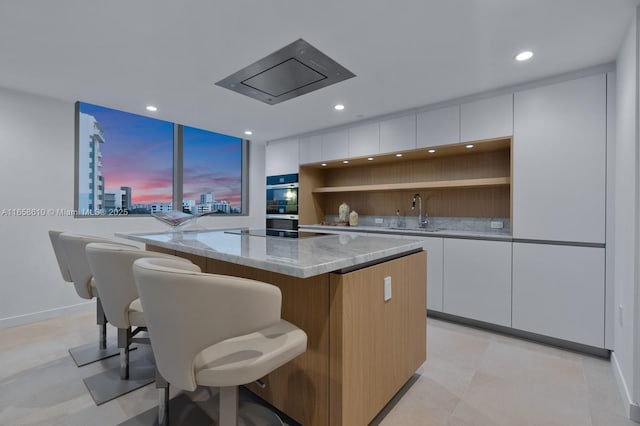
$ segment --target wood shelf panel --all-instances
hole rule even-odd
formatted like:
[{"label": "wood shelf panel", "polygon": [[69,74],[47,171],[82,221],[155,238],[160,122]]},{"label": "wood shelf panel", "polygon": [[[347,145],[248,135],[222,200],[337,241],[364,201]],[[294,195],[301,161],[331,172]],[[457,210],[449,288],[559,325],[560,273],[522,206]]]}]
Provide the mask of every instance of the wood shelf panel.
[{"label": "wood shelf panel", "polygon": [[499,177],[495,178],[490,178],[468,179],[421,182],[419,182],[361,185],[326,187],[318,187],[313,189],[313,193],[329,193],[352,192],[362,192],[385,191],[419,189],[436,189],[459,188],[485,187],[496,186],[506,186],[510,185],[511,181],[510,177]]},{"label": "wood shelf panel", "polygon": [[504,218],[510,217],[510,186],[494,186],[479,188],[458,188],[427,190],[408,190],[364,192],[331,193],[313,194],[318,201],[324,213],[321,217],[301,220],[300,224],[308,224],[319,223],[325,219],[324,214],[331,215],[338,215],[338,208],[341,203],[346,202],[351,209],[364,216],[394,216],[399,209],[401,216],[417,216],[417,211],[411,209],[412,198],[415,193],[420,193],[423,199],[423,212],[434,217],[481,217]]}]

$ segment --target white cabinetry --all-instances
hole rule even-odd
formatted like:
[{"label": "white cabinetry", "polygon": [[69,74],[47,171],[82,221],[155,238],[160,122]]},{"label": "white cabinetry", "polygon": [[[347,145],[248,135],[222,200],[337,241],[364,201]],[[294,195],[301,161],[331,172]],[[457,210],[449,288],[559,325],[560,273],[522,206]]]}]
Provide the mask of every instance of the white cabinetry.
[{"label": "white cabinetry", "polygon": [[268,176],[283,174],[296,173],[298,172],[298,164],[299,156],[298,139],[287,139],[267,143],[265,150],[265,174]]},{"label": "white cabinetry", "polygon": [[460,143],[460,105],[422,112],[417,115],[417,148],[422,148]]},{"label": "white cabinetry", "polygon": [[508,327],[511,327],[511,242],[453,239],[444,239],[444,312],[451,314]]},{"label": "white cabinetry", "polygon": [[380,121],[380,152],[383,153],[412,150],[416,148],[416,114],[386,120]]},{"label": "white cabinetry", "polygon": [[463,142],[495,138],[509,136],[513,135],[513,94],[508,94],[467,103],[460,105],[460,137]]},{"label": "white cabinetry", "polygon": [[330,132],[321,135],[322,155],[322,161],[327,161],[346,158],[348,157],[348,130],[338,130]]},{"label": "white cabinetry", "polygon": [[513,328],[597,347],[604,347],[604,248],[599,248],[517,243],[513,243]]},{"label": "white cabinetry", "polygon": [[443,311],[443,305],[443,238],[428,237],[426,238],[420,238],[423,242],[423,248],[427,253],[427,309],[435,311]]},{"label": "white cabinetry", "polygon": [[359,125],[349,128],[348,133],[348,151],[349,157],[359,157],[377,154],[380,152],[380,126],[378,122]]},{"label": "white cabinetry", "polygon": [[513,223],[514,237],[518,238],[597,243],[605,243],[606,102],[606,77],[602,74],[515,93],[515,127],[513,146]]},{"label": "white cabinetry", "polygon": [[314,136],[301,137],[299,140],[299,163],[302,164],[316,163],[322,161],[322,140],[320,135],[312,135]]}]

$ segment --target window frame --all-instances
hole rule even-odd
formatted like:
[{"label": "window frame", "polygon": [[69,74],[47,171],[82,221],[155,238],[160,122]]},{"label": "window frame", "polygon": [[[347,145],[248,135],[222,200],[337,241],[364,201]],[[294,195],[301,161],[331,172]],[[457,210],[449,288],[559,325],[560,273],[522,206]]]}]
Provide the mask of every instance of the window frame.
[{"label": "window frame", "polygon": [[[74,207],[73,214],[74,218],[119,217],[150,217],[151,213],[135,214],[80,214],[79,207],[79,199],[80,173],[79,169],[80,161],[80,104],[89,102],[76,101],[74,111]],[[183,170],[184,156],[183,145],[184,141],[183,134],[184,125],[173,122],[173,164],[172,187],[172,201],[173,209],[182,211],[183,193]],[[232,217],[249,216],[249,189],[250,169],[249,165],[250,151],[250,140],[239,138],[241,145],[241,198],[240,213],[221,213],[215,217]],[[147,118],[156,119],[141,114],[129,113],[135,115],[140,115]],[[200,129],[208,132],[219,133],[211,130]],[[127,113],[127,111],[116,110]]]}]

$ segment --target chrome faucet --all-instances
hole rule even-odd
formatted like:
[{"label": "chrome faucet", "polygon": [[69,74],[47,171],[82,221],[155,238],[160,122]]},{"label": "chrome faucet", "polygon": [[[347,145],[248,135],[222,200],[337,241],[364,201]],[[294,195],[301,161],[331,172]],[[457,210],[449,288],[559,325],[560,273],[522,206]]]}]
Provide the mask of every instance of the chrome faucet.
[{"label": "chrome faucet", "polygon": [[418,200],[418,221],[419,227],[423,228],[427,226],[429,222],[428,216],[425,211],[424,219],[423,217],[422,210],[422,198],[420,194],[416,193],[413,197],[413,199],[411,209],[415,211],[416,199]]}]

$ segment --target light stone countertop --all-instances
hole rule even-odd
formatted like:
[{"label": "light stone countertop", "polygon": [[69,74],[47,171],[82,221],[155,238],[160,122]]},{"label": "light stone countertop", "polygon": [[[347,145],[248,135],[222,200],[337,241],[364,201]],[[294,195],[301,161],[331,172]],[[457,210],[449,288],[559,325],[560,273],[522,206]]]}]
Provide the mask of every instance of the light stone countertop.
[{"label": "light stone countertop", "polygon": [[421,250],[423,245],[420,241],[403,238],[375,237],[355,234],[351,235],[325,235],[303,238],[268,237],[229,233],[224,230],[200,230],[193,231],[146,233],[117,233],[116,236],[139,242],[237,264],[302,278],[306,278],[325,273],[353,268],[360,265],[373,264],[386,259]]},{"label": "light stone countertop", "polygon": [[513,241],[512,236],[504,232],[486,232],[466,230],[450,230],[444,229],[438,230],[434,230],[415,228],[397,228],[378,226],[338,226],[316,225],[300,225],[300,231],[322,232],[325,231],[342,232],[359,233],[363,232],[370,233],[376,233],[390,235],[415,236],[416,237],[433,237],[456,238],[504,241]]}]

